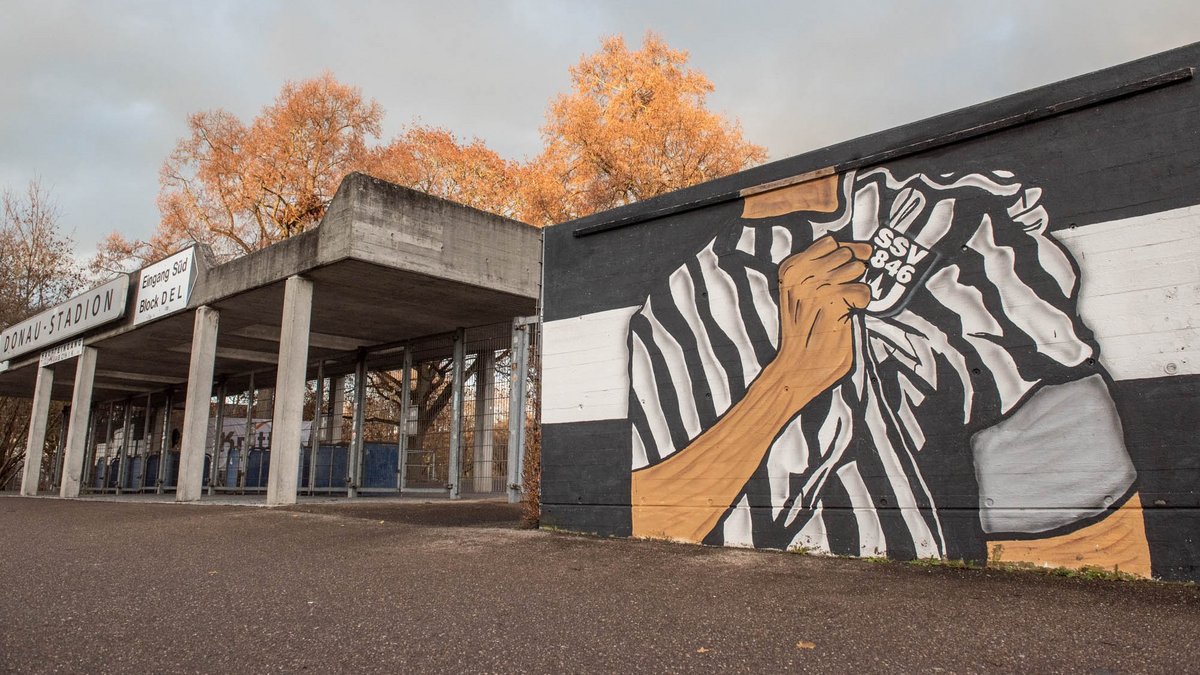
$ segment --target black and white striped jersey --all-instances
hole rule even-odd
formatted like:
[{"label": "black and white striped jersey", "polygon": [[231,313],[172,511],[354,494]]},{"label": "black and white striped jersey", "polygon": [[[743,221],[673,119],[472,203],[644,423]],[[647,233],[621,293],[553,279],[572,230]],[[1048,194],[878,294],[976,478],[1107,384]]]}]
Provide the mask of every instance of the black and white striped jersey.
[{"label": "black and white striped jersey", "polygon": [[[738,402],[776,353],[779,337],[778,264],[828,232],[840,240],[869,241],[876,247],[865,280],[872,285],[874,299],[867,311],[854,315],[855,356],[851,374],[800,411],[778,434],[759,469],[707,542],[783,549],[794,546],[854,555],[981,558],[984,542],[972,436],[1013,415],[1038,388],[1094,377],[1103,386],[1097,346],[1076,312],[1077,268],[1066,252],[1047,232],[1048,216],[1038,188],[1022,186],[1011,173],[898,177],[885,168],[840,176],[841,206],[836,214],[797,213],[762,219],[740,219],[657,285],[631,319],[629,337],[633,471],[650,466],[685,448]],[[1003,522],[1010,530],[1021,530],[1020,514]]]}]

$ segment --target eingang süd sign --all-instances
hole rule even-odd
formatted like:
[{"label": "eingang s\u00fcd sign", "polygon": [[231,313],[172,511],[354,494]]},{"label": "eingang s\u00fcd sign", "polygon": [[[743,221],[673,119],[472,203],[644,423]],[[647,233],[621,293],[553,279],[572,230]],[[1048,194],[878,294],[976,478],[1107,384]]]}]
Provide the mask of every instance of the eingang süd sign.
[{"label": "eingang s\u00fcd sign", "polygon": [[185,309],[190,299],[191,292],[196,276],[196,254],[194,246],[142,269],[139,274],[133,324],[137,325]]},{"label": "eingang s\u00fcd sign", "polygon": [[[7,369],[10,359],[38,350],[45,350],[56,345],[63,347],[50,350],[45,356],[50,363],[77,355],[83,344],[59,345],[65,340],[126,316],[130,275],[122,275],[102,285],[75,296],[56,306],[0,331],[0,370]],[[136,273],[137,284],[134,302],[134,326],[187,308],[196,277],[196,248],[190,248],[144,268]]]}]

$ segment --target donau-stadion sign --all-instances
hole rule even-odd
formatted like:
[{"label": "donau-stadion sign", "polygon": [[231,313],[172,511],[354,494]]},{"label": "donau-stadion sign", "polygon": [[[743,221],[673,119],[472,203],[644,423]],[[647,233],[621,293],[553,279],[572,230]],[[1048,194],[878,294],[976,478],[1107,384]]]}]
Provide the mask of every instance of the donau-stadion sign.
[{"label": "donau-stadion sign", "polygon": [[61,342],[66,339],[120,318],[125,314],[129,281],[129,275],[122,275],[107,283],[73,297],[67,301],[3,330],[0,336],[0,361],[5,360]]},{"label": "donau-stadion sign", "polygon": [[187,306],[196,277],[196,254],[194,247],[175,254],[167,258],[142,269],[139,276],[133,323],[137,325],[185,309]]}]

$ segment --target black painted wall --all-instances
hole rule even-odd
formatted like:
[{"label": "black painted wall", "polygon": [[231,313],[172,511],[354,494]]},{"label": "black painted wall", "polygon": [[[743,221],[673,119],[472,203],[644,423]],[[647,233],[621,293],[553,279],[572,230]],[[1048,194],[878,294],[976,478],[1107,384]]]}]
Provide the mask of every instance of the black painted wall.
[{"label": "black painted wall", "polygon": [[[737,221],[742,205],[737,199],[653,219],[655,213],[823,168],[852,165],[857,160],[891,152],[897,155],[871,166],[883,166],[896,175],[1012,171],[1024,185],[1041,187],[1053,232],[1200,205],[1200,79],[1188,77],[1185,69],[1200,68],[1199,44],[776,162],[642,203],[546,229],[544,321],[551,322],[644,303],[653,286],[693,257],[703,246]],[[1115,380],[1110,387],[1124,428],[1126,446],[1137,470],[1136,491],[1141,503],[1154,576],[1169,579],[1200,579],[1200,379],[1194,364],[1181,363],[1178,374]],[[623,419],[545,424],[543,431],[542,523],[564,529],[622,536],[631,534],[630,497],[631,423]],[[904,155],[904,148],[989,124],[1004,129]],[[641,219],[633,224],[578,237],[579,230],[610,222]],[[1005,121],[1039,110],[1041,118],[1013,125]],[[1049,114],[1055,106],[1069,107],[1094,102],[1061,114]],[[1193,228],[1189,237],[1200,237],[1200,228]],[[1191,317],[1196,318],[1196,302],[1191,302]],[[1157,87],[1144,83],[1159,76]]]}]

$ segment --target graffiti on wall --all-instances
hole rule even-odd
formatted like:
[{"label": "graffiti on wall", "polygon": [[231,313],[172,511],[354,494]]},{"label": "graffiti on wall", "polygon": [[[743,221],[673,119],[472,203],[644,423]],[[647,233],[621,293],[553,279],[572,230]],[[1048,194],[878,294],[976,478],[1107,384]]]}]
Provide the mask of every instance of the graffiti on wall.
[{"label": "graffiti on wall", "polygon": [[[1007,550],[1018,558],[1065,564],[1098,564],[1149,575],[1149,558],[1133,488],[1136,476],[1096,342],[1077,312],[1080,269],[1050,233],[1041,190],[1009,172],[903,175],[881,168],[830,176],[744,199],[741,217],[654,286],[629,323],[629,414],[632,421],[632,509],[634,535],[717,544],[810,550],[852,555],[983,560]],[[1119,546],[1095,546],[1104,539],[1122,542]]]}]

